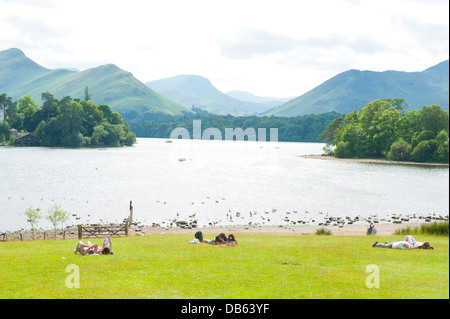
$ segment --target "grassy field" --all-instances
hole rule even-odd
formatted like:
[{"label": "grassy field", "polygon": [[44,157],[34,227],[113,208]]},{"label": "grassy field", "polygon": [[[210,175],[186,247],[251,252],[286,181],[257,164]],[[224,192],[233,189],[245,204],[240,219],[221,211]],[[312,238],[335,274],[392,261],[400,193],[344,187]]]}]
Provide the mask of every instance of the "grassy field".
[{"label": "grassy field", "polygon": [[[445,236],[415,236],[417,240],[429,240],[436,250],[420,250],[404,251],[371,247],[375,241],[386,242],[402,239],[397,236],[380,237],[376,236],[269,236],[250,234],[236,234],[240,245],[231,247],[216,247],[205,244],[188,245],[194,235],[156,235],[139,237],[113,238],[114,256],[80,256],[71,252],[78,240],[15,242],[0,243],[0,299],[23,298],[72,298],[81,299],[101,298],[204,299],[226,298],[231,299],[318,299],[417,298],[449,299],[449,238]],[[368,288],[377,281],[371,279],[376,273],[366,272],[368,265],[375,265],[379,271],[379,288]],[[74,269],[79,271],[79,288],[70,288],[78,282],[72,279],[77,273]]]}]

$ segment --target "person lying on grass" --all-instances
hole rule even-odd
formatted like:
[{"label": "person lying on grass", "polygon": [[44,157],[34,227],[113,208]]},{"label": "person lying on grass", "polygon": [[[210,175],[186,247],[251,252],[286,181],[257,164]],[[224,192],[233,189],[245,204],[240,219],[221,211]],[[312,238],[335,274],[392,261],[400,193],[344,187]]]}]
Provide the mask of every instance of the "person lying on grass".
[{"label": "person lying on grass", "polygon": [[84,256],[91,255],[101,255],[99,254],[106,255],[113,254],[112,247],[112,242],[111,238],[109,235],[105,236],[104,241],[102,247],[99,247],[97,243],[93,244],[89,241],[85,244],[81,241],[78,242],[77,247],[73,250],[75,254],[79,253]]},{"label": "person lying on grass", "polygon": [[221,245],[232,246],[237,245],[237,242],[235,237],[233,234],[229,234],[228,238],[224,233],[221,233],[213,239],[212,240],[204,239],[201,231],[198,231],[195,235],[195,239],[189,242],[190,244],[205,243],[217,246]]},{"label": "person lying on grass", "polygon": [[237,245],[238,243],[234,235],[233,234],[229,234],[228,238],[227,245],[232,246]]},{"label": "person lying on grass", "polygon": [[209,244],[217,246],[234,246],[238,244],[234,235],[233,234],[229,234],[228,238],[224,233],[220,233],[217,237],[208,242],[210,243]]},{"label": "person lying on grass", "polygon": [[397,249],[407,250],[414,249],[434,249],[430,244],[428,241],[422,242],[417,242],[412,236],[408,235],[407,235],[403,241],[400,241],[388,243],[384,243],[384,244],[376,242],[373,246],[374,247],[386,248]]},{"label": "person lying on grass", "polygon": [[223,233],[220,233],[220,234],[211,240],[210,239],[209,244],[213,245],[217,245],[226,244],[227,240],[228,240],[227,236]]}]

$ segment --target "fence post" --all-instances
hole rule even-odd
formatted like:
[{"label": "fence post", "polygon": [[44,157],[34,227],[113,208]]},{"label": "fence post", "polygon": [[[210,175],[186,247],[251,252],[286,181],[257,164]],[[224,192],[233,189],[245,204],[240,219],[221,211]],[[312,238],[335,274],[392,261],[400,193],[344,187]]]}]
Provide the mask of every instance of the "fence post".
[{"label": "fence post", "polygon": [[82,224],[78,225],[78,239],[81,240],[82,238],[82,225],[80,225]]},{"label": "fence post", "polygon": [[133,208],[132,201],[130,201],[130,214],[128,222],[129,226],[130,225],[132,224],[133,216]]}]

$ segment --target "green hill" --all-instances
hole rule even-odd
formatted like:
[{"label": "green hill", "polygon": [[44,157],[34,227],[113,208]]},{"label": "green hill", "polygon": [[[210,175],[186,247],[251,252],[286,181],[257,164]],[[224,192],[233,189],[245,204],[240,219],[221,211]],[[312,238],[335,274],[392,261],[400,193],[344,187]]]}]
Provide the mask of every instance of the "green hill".
[{"label": "green hill", "polygon": [[339,74],[303,95],[286,103],[275,109],[269,111],[266,115],[287,116],[293,116],[309,114],[315,114],[333,111],[340,113],[348,113],[362,107],[368,103],[377,99],[388,98],[404,98],[410,109],[418,109],[426,105],[437,104],[448,110],[449,106],[449,61],[447,60],[421,72],[411,72],[389,71],[381,72],[350,70]]},{"label": "green hill", "polygon": [[268,106],[264,103],[258,103],[245,101],[237,99],[220,91],[206,78],[196,75],[180,75],[149,82],[145,84],[155,91],[188,108],[194,106],[215,114],[225,115],[230,114],[236,116],[257,114],[268,110],[270,106]]},{"label": "green hill", "polygon": [[58,99],[68,95],[74,98],[84,98],[84,91],[87,85],[93,102],[98,105],[103,104],[109,105],[113,110],[121,113],[133,111],[140,112],[144,111],[161,112],[169,114],[180,114],[184,111],[190,112],[190,110],[171,100],[155,92],[134,77],[131,73],[127,72],[112,64],[104,65],[80,72],[63,69],[52,70],[41,66],[30,59],[19,49],[8,49],[0,52],[0,92],[11,96],[14,100],[29,94],[39,105],[41,101],[41,93],[49,91]]}]

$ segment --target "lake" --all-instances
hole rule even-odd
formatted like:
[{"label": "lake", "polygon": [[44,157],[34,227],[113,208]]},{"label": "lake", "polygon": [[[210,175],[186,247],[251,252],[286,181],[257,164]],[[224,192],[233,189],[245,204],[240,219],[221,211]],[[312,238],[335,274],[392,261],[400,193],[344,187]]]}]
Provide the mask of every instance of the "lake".
[{"label": "lake", "polygon": [[[200,226],[209,225],[286,224],[285,219],[305,221],[310,224],[322,222],[325,216],[342,217],[371,216],[383,219],[396,215],[416,217],[435,214],[444,216],[449,214],[449,167],[429,167],[332,161],[303,158],[298,155],[321,154],[324,143],[298,143],[230,141],[178,140],[168,143],[163,139],[139,138],[137,144],[131,147],[97,149],[33,148],[0,147],[0,232],[31,228],[24,213],[28,207],[40,208],[44,215],[51,206],[58,204],[72,216],[68,224],[122,222],[129,214],[129,202],[133,202],[135,220],[147,225],[154,223],[167,225],[173,220],[197,220]],[[43,218],[38,226],[50,230],[52,225]]]}]

